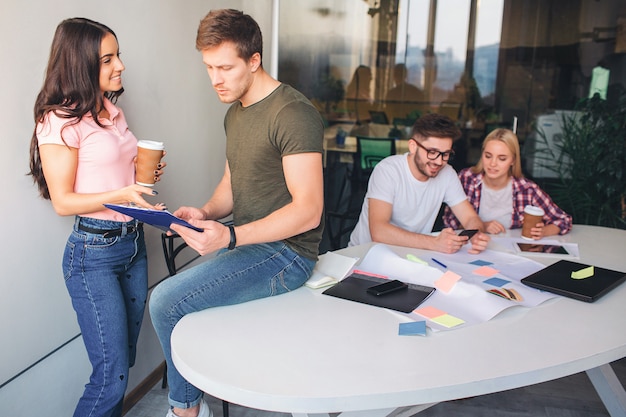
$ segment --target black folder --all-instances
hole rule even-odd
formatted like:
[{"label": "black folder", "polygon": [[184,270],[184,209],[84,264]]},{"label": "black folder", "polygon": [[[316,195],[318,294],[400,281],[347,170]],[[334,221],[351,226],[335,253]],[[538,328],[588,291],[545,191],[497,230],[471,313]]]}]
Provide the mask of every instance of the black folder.
[{"label": "black folder", "polygon": [[528,286],[578,300],[588,302],[594,302],[626,280],[626,273],[607,269],[594,266],[594,272],[593,276],[582,279],[572,279],[571,273],[589,267],[590,265],[565,260],[561,260],[549,266],[522,279],[521,282]]},{"label": "black folder", "polygon": [[375,285],[389,281],[386,279],[356,273],[355,272],[338,283],[324,291],[323,294],[361,303],[390,309],[406,313],[410,313],[414,310],[435,291],[435,288],[413,284],[408,284],[408,288],[383,295],[374,295],[367,292],[367,289]]}]

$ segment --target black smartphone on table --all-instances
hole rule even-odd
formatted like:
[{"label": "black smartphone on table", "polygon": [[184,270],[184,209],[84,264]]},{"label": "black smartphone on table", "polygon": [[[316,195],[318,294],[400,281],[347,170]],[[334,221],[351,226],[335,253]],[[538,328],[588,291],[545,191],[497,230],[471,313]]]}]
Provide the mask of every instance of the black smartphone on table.
[{"label": "black smartphone on table", "polygon": [[401,281],[397,280],[393,280],[379,284],[378,284],[368,288],[366,291],[370,294],[374,295],[379,296],[391,293],[400,290],[408,288],[407,284]]}]

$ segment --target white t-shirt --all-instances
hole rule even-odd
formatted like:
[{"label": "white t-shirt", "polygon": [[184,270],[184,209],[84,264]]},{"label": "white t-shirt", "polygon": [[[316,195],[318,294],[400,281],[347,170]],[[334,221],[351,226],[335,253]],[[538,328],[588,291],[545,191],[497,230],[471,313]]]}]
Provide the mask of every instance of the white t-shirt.
[{"label": "white t-shirt", "polygon": [[479,209],[479,216],[483,222],[486,222],[494,220],[500,223],[507,229],[511,229],[511,224],[513,205],[513,199],[512,182],[510,179],[506,187],[499,190],[490,189],[483,181]]},{"label": "white t-shirt", "polygon": [[423,182],[416,179],[411,172],[407,159],[407,154],[387,157],[376,166],[370,178],[359,220],[351,235],[349,246],[371,242],[368,217],[369,209],[369,199],[376,199],[392,204],[391,224],[412,232],[424,234],[431,232],[442,203],[447,203],[451,208],[467,199],[456,172],[451,166],[447,165],[435,177]]}]

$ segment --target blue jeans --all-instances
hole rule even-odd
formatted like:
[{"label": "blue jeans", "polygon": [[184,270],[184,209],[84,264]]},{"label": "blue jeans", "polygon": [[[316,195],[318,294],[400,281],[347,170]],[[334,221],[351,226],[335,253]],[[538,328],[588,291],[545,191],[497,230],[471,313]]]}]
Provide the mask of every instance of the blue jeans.
[{"label": "blue jeans", "polygon": [[[126,226],[137,226],[135,221],[125,223],[77,217],[73,231],[68,239],[63,258],[63,269],[65,281],[75,311],[92,368],[92,374],[74,413],[74,417],[117,417],[122,415],[122,403],[128,380],[129,369],[135,362],[137,340],[143,318],[147,296],[147,262],[143,231],[142,227],[131,233],[127,233]],[[78,223],[91,229],[108,230],[123,228],[123,233],[119,236],[109,237],[79,230]]]},{"label": "blue jeans", "polygon": [[304,284],[311,274],[315,261],[301,257],[283,242],[240,246],[231,251],[221,251],[216,257],[165,280],[154,289],[150,297],[149,310],[153,325],[160,340],[168,368],[169,402],[172,407],[189,408],[198,404],[202,396],[202,392],[185,380],[175,368],[171,356],[170,336],[175,326],[181,318],[187,314],[213,307],[236,304],[284,293],[296,289]]}]

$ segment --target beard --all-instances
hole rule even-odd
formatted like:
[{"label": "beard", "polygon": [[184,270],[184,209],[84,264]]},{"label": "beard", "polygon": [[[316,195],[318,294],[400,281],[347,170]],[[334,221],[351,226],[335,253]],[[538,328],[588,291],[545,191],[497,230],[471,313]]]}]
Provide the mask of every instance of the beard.
[{"label": "beard", "polygon": [[436,177],[446,164],[436,164],[430,160],[427,159],[423,161],[419,158],[418,153],[416,153],[414,159],[415,164],[417,169],[420,173],[428,178],[432,178]]}]

